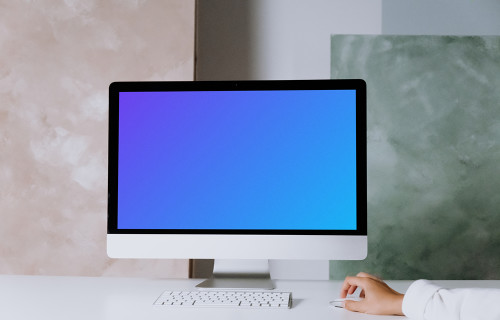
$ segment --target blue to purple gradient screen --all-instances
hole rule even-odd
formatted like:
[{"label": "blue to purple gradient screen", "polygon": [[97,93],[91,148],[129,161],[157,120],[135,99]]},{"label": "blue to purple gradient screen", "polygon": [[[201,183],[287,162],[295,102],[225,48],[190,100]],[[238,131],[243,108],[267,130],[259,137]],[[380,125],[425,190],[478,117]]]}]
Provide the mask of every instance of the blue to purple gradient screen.
[{"label": "blue to purple gradient screen", "polygon": [[356,90],[303,90],[297,91],[227,91],[165,92],[120,92],[119,97],[118,209],[118,229],[220,229],[269,230],[356,230]]}]

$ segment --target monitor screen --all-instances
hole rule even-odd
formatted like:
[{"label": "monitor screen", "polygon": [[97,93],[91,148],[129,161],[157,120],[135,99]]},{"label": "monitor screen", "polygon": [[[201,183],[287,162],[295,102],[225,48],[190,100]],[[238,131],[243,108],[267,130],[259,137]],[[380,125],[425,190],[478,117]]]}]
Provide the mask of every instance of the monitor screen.
[{"label": "monitor screen", "polygon": [[154,82],[117,82],[110,85],[110,129],[108,233],[197,234],[267,234],[366,235],[366,132],[365,85],[362,80],[299,80],[291,81]]}]

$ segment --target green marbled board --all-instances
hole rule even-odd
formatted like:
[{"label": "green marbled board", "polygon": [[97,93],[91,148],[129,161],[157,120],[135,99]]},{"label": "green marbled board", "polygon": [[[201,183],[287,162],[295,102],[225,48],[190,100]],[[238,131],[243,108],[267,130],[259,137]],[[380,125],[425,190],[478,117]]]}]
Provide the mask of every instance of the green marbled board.
[{"label": "green marbled board", "polygon": [[362,78],[367,82],[368,116],[368,258],[363,261],[330,261],[331,279],[340,279],[364,270],[388,279],[500,279],[500,37],[457,36],[389,36],[333,35],[331,39],[331,78]]}]

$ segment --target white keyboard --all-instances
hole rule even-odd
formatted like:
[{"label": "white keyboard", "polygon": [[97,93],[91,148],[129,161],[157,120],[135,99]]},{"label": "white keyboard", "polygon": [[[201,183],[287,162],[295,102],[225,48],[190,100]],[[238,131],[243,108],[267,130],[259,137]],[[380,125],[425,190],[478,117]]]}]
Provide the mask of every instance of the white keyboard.
[{"label": "white keyboard", "polygon": [[291,308],[292,300],[292,296],[290,292],[258,291],[235,291],[213,290],[207,291],[165,291],[153,304],[157,306],[201,307],[232,307],[263,308],[273,308],[286,309]]}]

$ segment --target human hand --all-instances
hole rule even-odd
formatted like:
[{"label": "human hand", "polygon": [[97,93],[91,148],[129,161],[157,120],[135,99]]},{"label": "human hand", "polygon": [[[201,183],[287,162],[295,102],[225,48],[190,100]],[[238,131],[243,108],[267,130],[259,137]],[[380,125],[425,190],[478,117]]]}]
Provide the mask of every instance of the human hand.
[{"label": "human hand", "polygon": [[402,310],[402,303],[404,295],[397,292],[391,288],[382,280],[367,273],[361,272],[355,277],[346,277],[340,292],[341,298],[346,298],[347,295],[353,294],[358,287],[362,289],[359,297],[364,298],[360,301],[354,301],[346,300],[344,306],[345,309],[352,311],[372,314],[399,315],[403,315]]}]

